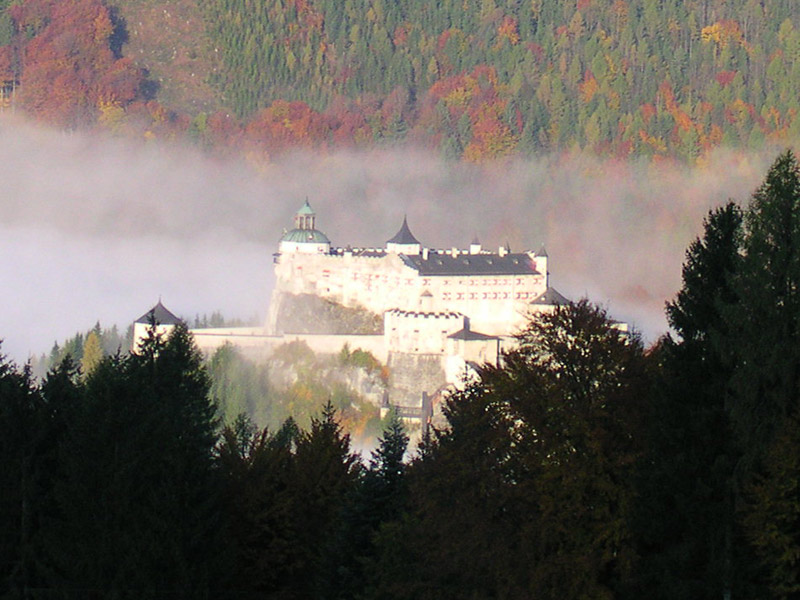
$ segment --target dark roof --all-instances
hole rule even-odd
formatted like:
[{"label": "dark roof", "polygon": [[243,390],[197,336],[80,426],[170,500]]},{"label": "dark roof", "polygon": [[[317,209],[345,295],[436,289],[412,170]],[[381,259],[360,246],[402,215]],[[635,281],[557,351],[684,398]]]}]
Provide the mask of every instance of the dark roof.
[{"label": "dark roof", "polygon": [[448,338],[469,341],[486,340],[499,339],[495,336],[492,336],[472,331],[465,328],[461,330],[448,336]]},{"label": "dark roof", "polygon": [[504,256],[489,253],[475,254],[459,253],[454,257],[451,253],[439,252],[429,252],[427,260],[421,255],[400,255],[406,265],[418,271],[421,276],[486,275],[527,275],[538,274],[533,261],[527,254],[508,254]]},{"label": "dark roof", "polygon": [[531,302],[531,304],[540,305],[567,305],[570,301],[555,289],[550,286],[547,290]]},{"label": "dark roof", "polygon": [[158,325],[177,325],[182,321],[170,311],[164,307],[160,300],[157,304],[134,322],[139,323],[150,324],[153,320]]},{"label": "dark roof", "polygon": [[387,244],[391,243],[407,245],[412,244],[419,244],[419,242],[411,232],[408,226],[406,217],[404,217],[403,223],[400,229],[394,237],[387,241]]}]

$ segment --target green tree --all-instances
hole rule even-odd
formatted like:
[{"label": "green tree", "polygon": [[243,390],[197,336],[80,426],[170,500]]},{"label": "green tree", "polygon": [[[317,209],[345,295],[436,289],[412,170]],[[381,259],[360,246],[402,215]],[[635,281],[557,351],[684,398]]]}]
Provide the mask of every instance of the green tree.
[{"label": "green tree", "polygon": [[[790,455],[800,452],[797,429],[800,403],[800,346],[796,343],[800,328],[800,172],[795,156],[788,149],[775,160],[761,187],[754,193],[745,216],[744,254],[736,288],[738,298],[728,317],[735,370],[732,378],[730,415],[742,450],[737,472],[739,511],[745,523],[749,523],[750,540],[757,550],[775,598],[790,597],[796,587],[796,556],[800,556],[800,542],[789,494],[800,482]],[[762,593],[760,574],[750,575],[750,583]]]},{"label": "green tree", "polygon": [[54,489],[55,514],[47,533],[46,549],[52,563],[49,585],[66,590],[96,589],[117,597],[153,597],[157,590],[167,590],[179,597],[205,597],[227,564],[218,537],[220,516],[212,451],[216,437],[215,407],[208,397],[208,383],[199,354],[184,326],[178,326],[166,342],[154,333],[143,343],[139,355],[103,358],[86,380],[84,398],[70,422],[58,451],[62,462]]},{"label": "green tree", "polygon": [[667,304],[667,317],[680,339],[664,338],[655,352],[661,367],[652,397],[652,407],[648,418],[646,459],[642,463],[638,486],[640,500],[636,512],[637,549],[641,556],[636,578],[636,595],[646,594],[654,598],[718,598],[734,588],[734,545],[735,527],[732,479],[736,457],[725,405],[733,369],[728,359],[729,331],[723,315],[736,300],[734,280],[739,268],[742,236],[742,212],[733,202],[709,213],[704,225],[704,235],[689,246],[683,268],[683,285],[675,300]]},{"label": "green tree", "polygon": [[797,404],[800,380],[800,346],[796,342],[800,329],[800,174],[794,153],[787,150],[776,159],[762,185],[754,194],[745,215],[744,255],[737,282],[738,301],[729,316],[736,366],[732,386],[734,393],[731,405],[731,415],[744,449],[747,465],[756,464],[764,449]]},{"label": "green tree", "polygon": [[536,314],[519,339],[519,348],[505,356],[503,367],[485,367],[478,383],[448,399],[445,411],[449,427],[435,435],[424,456],[409,467],[409,513],[381,529],[379,564],[381,571],[374,588],[382,598],[488,597],[523,597],[560,598],[612,597],[629,577],[633,563],[629,525],[634,495],[633,476],[640,453],[642,414],[646,403],[647,365],[639,339],[617,329],[602,310],[584,301],[556,309],[552,314]]},{"label": "green tree", "polygon": [[0,495],[0,593],[3,597],[18,598],[30,597],[30,589],[37,585],[41,556],[36,537],[41,523],[39,499],[46,483],[41,480],[42,473],[38,470],[43,427],[43,405],[27,370],[20,371],[0,354],[0,465],[0,487],[3,491]]},{"label": "green tree", "polygon": [[88,375],[95,369],[103,357],[103,350],[100,339],[97,333],[93,330],[87,335],[83,350],[83,355],[81,359],[81,367],[84,374]]}]

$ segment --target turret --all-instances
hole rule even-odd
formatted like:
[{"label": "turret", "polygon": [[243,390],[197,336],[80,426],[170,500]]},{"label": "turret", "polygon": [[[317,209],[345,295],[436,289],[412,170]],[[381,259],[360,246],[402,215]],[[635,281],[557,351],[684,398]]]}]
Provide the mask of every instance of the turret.
[{"label": "turret", "polygon": [[482,248],[479,240],[477,234],[473,239],[470,245],[469,250],[470,255],[476,255],[481,253]]},{"label": "turret", "polygon": [[386,252],[409,255],[420,255],[421,246],[419,242],[411,232],[408,226],[406,217],[405,216],[402,225],[400,229],[394,237],[387,241],[386,246]]},{"label": "turret", "polygon": [[307,199],[294,218],[295,228],[287,232],[282,236],[279,246],[279,254],[288,253],[325,254],[330,252],[330,242],[326,235],[315,228],[315,214]]},{"label": "turret", "polygon": [[533,255],[532,259],[535,265],[536,270],[540,273],[545,276],[547,285],[549,285],[548,260],[548,254],[543,244],[538,251]]},{"label": "turret", "polygon": [[137,352],[139,346],[142,340],[146,339],[153,328],[156,335],[168,336],[171,332],[181,321],[180,319],[165,307],[159,298],[158,303],[134,322],[134,330],[132,348],[132,352]]}]

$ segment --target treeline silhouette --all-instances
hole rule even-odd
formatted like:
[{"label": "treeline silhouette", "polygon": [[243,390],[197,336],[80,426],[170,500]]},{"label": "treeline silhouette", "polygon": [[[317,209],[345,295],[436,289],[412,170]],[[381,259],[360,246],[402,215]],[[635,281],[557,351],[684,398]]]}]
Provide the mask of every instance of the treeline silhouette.
[{"label": "treeline silhouette", "polygon": [[259,430],[242,417],[220,431],[206,371],[185,327],[180,327],[166,340],[151,335],[133,355],[105,357],[83,372],[67,357],[37,386],[26,368],[0,362],[0,594],[9,598],[553,598],[794,598],[800,586],[796,557],[800,554],[800,343],[800,168],[790,150],[779,156],[745,208],[730,202],[708,214],[702,236],[687,249],[682,288],[666,309],[673,332],[650,348],[585,299],[533,317],[500,366],[484,366],[477,381],[445,401],[446,426],[427,435],[410,459],[406,457],[408,438],[394,415],[367,465],[355,454],[330,402],[304,431],[291,418],[275,430]]}]

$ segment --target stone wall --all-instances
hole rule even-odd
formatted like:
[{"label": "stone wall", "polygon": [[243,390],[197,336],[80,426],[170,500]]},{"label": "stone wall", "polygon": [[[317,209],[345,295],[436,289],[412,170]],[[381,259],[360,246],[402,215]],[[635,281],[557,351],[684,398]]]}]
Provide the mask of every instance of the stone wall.
[{"label": "stone wall", "polygon": [[298,294],[280,293],[273,296],[273,302],[277,302],[275,333],[357,334],[368,335],[379,335],[383,333],[383,317],[366,309],[343,305],[330,299],[311,294]]},{"label": "stone wall", "polygon": [[405,407],[422,407],[422,391],[431,394],[446,384],[443,356],[439,354],[426,354],[395,352],[390,352],[388,357],[389,377],[389,402],[393,405]]}]

